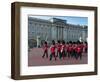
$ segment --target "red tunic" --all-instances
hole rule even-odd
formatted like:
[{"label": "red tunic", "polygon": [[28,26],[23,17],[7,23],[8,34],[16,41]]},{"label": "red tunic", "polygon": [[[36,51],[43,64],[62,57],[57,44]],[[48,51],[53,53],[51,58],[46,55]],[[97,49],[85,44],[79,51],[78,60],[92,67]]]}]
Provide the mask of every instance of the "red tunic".
[{"label": "red tunic", "polygon": [[82,44],[80,45],[81,51],[82,53],[83,51],[84,45]]},{"label": "red tunic", "polygon": [[82,51],[80,46],[78,46],[76,51],[78,52],[76,53],[81,53],[81,51]]},{"label": "red tunic", "polygon": [[60,44],[58,44],[57,47],[57,51],[60,52],[61,50],[62,45]]},{"label": "red tunic", "polygon": [[72,47],[70,46],[68,46],[68,52],[71,52],[72,51]]},{"label": "red tunic", "polygon": [[45,52],[46,51],[48,50],[48,45],[46,44],[45,43],[43,48]]},{"label": "red tunic", "polygon": [[76,51],[76,46],[73,46],[72,50],[75,51]]},{"label": "red tunic", "polygon": [[68,53],[68,50],[69,46],[67,44],[66,46],[66,50]]},{"label": "red tunic", "polygon": [[84,47],[86,50],[88,46],[86,45]]},{"label": "red tunic", "polygon": [[61,50],[62,53],[66,48],[66,45],[62,45]]},{"label": "red tunic", "polygon": [[51,45],[50,49],[51,53],[55,53],[56,46],[52,45]]}]

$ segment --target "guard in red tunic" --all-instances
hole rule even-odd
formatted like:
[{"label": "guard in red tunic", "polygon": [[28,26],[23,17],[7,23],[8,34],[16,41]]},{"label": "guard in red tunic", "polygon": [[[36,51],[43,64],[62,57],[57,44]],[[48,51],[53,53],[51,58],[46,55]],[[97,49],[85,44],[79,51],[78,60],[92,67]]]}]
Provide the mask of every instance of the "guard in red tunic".
[{"label": "guard in red tunic", "polygon": [[84,45],[82,41],[80,45],[81,49],[82,54],[83,53]]},{"label": "guard in red tunic", "polygon": [[72,53],[72,44],[69,44],[67,51],[68,53],[68,58],[70,58]]},{"label": "guard in red tunic", "polygon": [[50,47],[50,53],[51,51],[50,58],[50,62],[52,59],[52,57],[54,57],[56,61],[55,49],[56,49],[55,41],[53,39],[52,44]]},{"label": "guard in red tunic", "polygon": [[42,57],[44,58],[45,54],[47,59],[48,57],[48,46],[46,40],[43,47],[43,50],[44,52]]},{"label": "guard in red tunic", "polygon": [[71,56],[72,58],[76,58],[76,43],[74,41],[72,47],[71,52],[72,52]]},{"label": "guard in red tunic", "polygon": [[77,59],[79,56],[81,60],[82,58],[82,49],[80,44],[78,44],[77,49]]},{"label": "guard in red tunic", "polygon": [[66,48],[66,55],[68,58],[68,53],[69,43],[67,41]]},{"label": "guard in red tunic", "polygon": [[66,48],[65,41],[62,41],[61,53],[63,58],[63,60],[66,56],[66,51],[65,53]]},{"label": "guard in red tunic", "polygon": [[85,47],[84,45],[85,51],[86,54],[88,50],[88,45],[86,41],[85,43]]},{"label": "guard in red tunic", "polygon": [[61,48],[62,46],[59,40],[58,41],[56,48],[57,46],[57,58],[59,56],[60,59],[61,55]]}]

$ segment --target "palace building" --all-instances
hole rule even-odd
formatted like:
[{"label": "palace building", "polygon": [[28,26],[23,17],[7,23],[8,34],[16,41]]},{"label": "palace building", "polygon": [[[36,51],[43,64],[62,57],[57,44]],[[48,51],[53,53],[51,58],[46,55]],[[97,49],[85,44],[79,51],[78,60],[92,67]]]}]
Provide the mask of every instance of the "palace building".
[{"label": "palace building", "polygon": [[88,27],[84,25],[85,26],[79,25],[68,24],[66,20],[61,19],[57,18],[52,18],[48,20],[41,19],[32,17],[28,17],[28,41],[29,47],[40,46],[41,46],[41,44],[45,41],[46,41],[50,44],[52,40],[56,40],[54,41],[61,40],[65,40],[65,42],[71,41],[75,41],[74,42],[79,40],[83,42],[86,41],[87,41],[88,29]]}]

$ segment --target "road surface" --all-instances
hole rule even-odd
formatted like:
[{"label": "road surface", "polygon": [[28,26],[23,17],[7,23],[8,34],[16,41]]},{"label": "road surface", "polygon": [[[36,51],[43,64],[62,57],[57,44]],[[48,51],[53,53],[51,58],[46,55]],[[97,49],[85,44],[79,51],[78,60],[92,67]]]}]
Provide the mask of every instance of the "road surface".
[{"label": "road surface", "polygon": [[[51,61],[48,59],[51,57],[46,58],[46,55],[43,59],[42,57],[43,53],[43,49],[41,48],[32,48],[34,49],[30,49],[28,55],[28,66],[44,66],[57,65],[70,65],[83,64],[87,64],[88,62],[87,58],[88,60],[87,54],[83,54],[82,57],[81,61],[80,59],[76,60],[75,58],[70,58],[66,57],[65,59],[61,59],[61,61],[57,56],[57,58],[56,62],[54,58],[53,57]],[[49,54],[50,56],[50,52],[49,50]]]}]

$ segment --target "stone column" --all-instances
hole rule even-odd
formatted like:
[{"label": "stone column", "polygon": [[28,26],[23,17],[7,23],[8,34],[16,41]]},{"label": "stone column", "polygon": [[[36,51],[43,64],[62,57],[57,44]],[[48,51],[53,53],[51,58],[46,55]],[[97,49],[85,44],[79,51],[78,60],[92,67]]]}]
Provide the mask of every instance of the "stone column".
[{"label": "stone column", "polygon": [[63,41],[63,36],[64,38],[63,33],[63,27],[61,27],[61,33],[62,31],[61,35],[62,33],[62,38],[61,38]]}]

